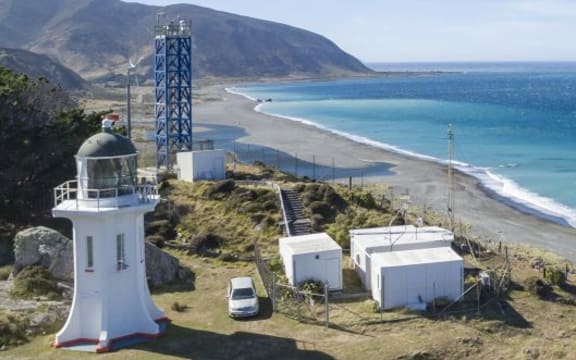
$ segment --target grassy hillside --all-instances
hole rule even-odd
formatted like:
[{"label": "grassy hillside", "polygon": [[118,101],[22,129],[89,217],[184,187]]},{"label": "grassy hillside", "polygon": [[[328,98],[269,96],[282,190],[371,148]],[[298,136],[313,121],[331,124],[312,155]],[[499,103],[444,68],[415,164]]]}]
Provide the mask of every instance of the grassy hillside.
[{"label": "grassy hillside", "polygon": [[[258,279],[252,259],[254,242],[260,244],[269,256],[275,255],[280,234],[278,207],[275,192],[261,183],[248,183],[241,180],[273,181],[298,190],[318,230],[327,229],[346,247],[347,228],[384,225],[404,221],[414,223],[416,211],[397,212],[398,206],[380,195],[387,192],[384,187],[357,188],[349,189],[345,186],[306,182],[261,166],[254,167],[240,166],[234,174],[234,180],[191,184],[170,180],[163,184],[163,196],[167,198],[152,221],[167,218],[177,231],[166,250],[179,257],[181,263],[194,271],[196,278],[194,290],[179,284],[171,284],[155,291],[152,297],[172,321],[166,335],[153,342],[105,355],[110,359],[205,358],[227,359],[245,356],[256,359],[359,359],[571,359],[576,349],[576,277],[570,263],[567,279],[560,279],[566,264],[560,257],[521,246],[508,246],[474,239],[467,243],[458,229],[458,246],[466,244],[474,250],[462,252],[467,263],[498,275],[509,274],[511,280],[503,293],[482,293],[479,307],[475,290],[459,305],[444,311],[441,307],[421,313],[398,310],[375,313],[371,299],[359,298],[329,301],[330,328],[324,327],[324,304],[301,307],[298,314],[284,311],[274,314],[261,283],[257,283],[262,311],[258,318],[242,321],[228,318],[225,291],[229,279],[234,276],[251,275]],[[31,338],[29,343],[8,349],[3,355],[15,359],[38,357],[49,359],[97,358],[101,355],[56,350],[49,347],[52,334]],[[353,288],[358,281],[345,256],[344,280],[345,292]],[[443,218],[440,214],[428,214],[435,223]],[[466,277],[467,286],[477,281],[474,277]],[[537,263],[545,266],[546,276],[542,267],[533,267]]]}]

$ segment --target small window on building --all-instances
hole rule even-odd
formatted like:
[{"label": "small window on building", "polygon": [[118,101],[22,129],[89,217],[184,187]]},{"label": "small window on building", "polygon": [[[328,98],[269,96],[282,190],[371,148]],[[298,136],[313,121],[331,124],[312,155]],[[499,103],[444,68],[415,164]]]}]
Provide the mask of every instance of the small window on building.
[{"label": "small window on building", "polygon": [[93,237],[91,236],[87,236],[86,239],[86,271],[93,271],[94,262],[93,243]]},{"label": "small window on building", "polygon": [[125,253],[125,240],[124,233],[122,233],[117,235],[116,242],[117,264],[117,270],[123,270],[127,268]]},{"label": "small window on building", "polygon": [[315,259],[320,259],[320,255],[315,255]]}]

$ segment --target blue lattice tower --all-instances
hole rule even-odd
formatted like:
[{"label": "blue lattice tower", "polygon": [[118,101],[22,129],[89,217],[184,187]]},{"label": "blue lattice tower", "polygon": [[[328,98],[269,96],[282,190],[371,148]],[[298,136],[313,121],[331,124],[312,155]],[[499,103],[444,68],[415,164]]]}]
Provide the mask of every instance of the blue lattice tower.
[{"label": "blue lattice tower", "polygon": [[192,110],[191,53],[191,36],[189,24],[181,20],[178,24],[172,22],[167,25],[157,24],[155,28],[155,120],[157,159],[157,166],[158,170],[172,171],[172,167],[176,151],[192,151]]}]

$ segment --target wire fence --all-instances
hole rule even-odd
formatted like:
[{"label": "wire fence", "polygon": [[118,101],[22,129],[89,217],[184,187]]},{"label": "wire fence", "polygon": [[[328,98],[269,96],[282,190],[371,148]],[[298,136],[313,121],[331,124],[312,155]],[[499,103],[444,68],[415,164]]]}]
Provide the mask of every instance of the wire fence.
[{"label": "wire fence", "polygon": [[364,186],[365,177],[373,175],[387,170],[376,167],[346,167],[339,165],[334,157],[319,156],[315,154],[293,152],[292,154],[269,148],[256,145],[235,143],[234,142],[232,150],[235,155],[233,166],[235,166],[237,161],[250,164],[259,162],[284,172],[292,174],[298,177],[306,177],[315,181],[333,182],[352,181],[354,185]]}]

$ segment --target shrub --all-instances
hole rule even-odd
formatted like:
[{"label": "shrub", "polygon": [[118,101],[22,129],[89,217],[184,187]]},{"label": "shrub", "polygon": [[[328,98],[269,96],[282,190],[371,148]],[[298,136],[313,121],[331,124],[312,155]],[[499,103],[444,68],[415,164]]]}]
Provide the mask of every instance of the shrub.
[{"label": "shrub", "polygon": [[310,203],[309,207],[308,207],[311,213],[314,214],[319,214],[323,216],[324,218],[329,219],[334,215],[334,211],[332,209],[329,204],[323,201],[315,201],[311,203]]},{"label": "shrub", "polygon": [[272,257],[268,262],[269,269],[274,272],[283,272],[283,266],[281,257],[279,255],[275,255],[277,256]]},{"label": "shrub", "polygon": [[550,294],[551,290],[550,285],[545,282],[541,279],[535,276],[531,276],[525,280],[525,286],[528,291],[532,294],[537,296],[540,298],[544,298]]},{"label": "shrub", "polygon": [[207,198],[215,200],[219,200],[223,199],[226,195],[230,194],[236,187],[234,180],[225,180],[216,183],[210,186],[205,190],[204,194]]},{"label": "shrub", "polygon": [[176,232],[170,221],[166,220],[157,220],[146,223],[145,228],[145,235],[157,235],[162,237],[165,239],[172,239],[176,237]]},{"label": "shrub", "polygon": [[209,233],[207,234],[201,234],[196,236],[191,239],[190,247],[192,251],[194,251],[199,254],[203,254],[209,249],[216,249],[220,247],[224,243],[224,239],[215,234]]},{"label": "shrub", "polygon": [[551,285],[560,286],[560,287],[566,284],[566,276],[564,271],[557,268],[547,268],[546,271],[546,279]]},{"label": "shrub", "polygon": [[12,266],[11,265],[8,265],[0,267],[0,280],[7,280],[12,270]]},{"label": "shrub", "polygon": [[27,341],[26,334],[27,322],[21,318],[11,315],[7,315],[0,318],[0,342],[1,346],[19,345]]},{"label": "shrub", "polygon": [[186,304],[180,304],[179,302],[175,301],[175,302],[171,304],[171,310],[178,312],[183,312],[188,308]]},{"label": "shrub", "polygon": [[39,266],[25,267],[15,278],[10,292],[12,296],[25,299],[34,297],[35,296],[46,296],[50,299],[56,300],[62,298],[62,292],[58,287],[56,282],[45,268]]},{"label": "shrub", "polygon": [[324,285],[321,281],[313,279],[309,279],[300,283],[299,287],[301,290],[308,291],[314,293],[324,294]]},{"label": "shrub", "polygon": [[165,244],[166,240],[163,236],[157,235],[150,235],[146,237],[146,241],[153,244],[159,248],[163,248]]}]

